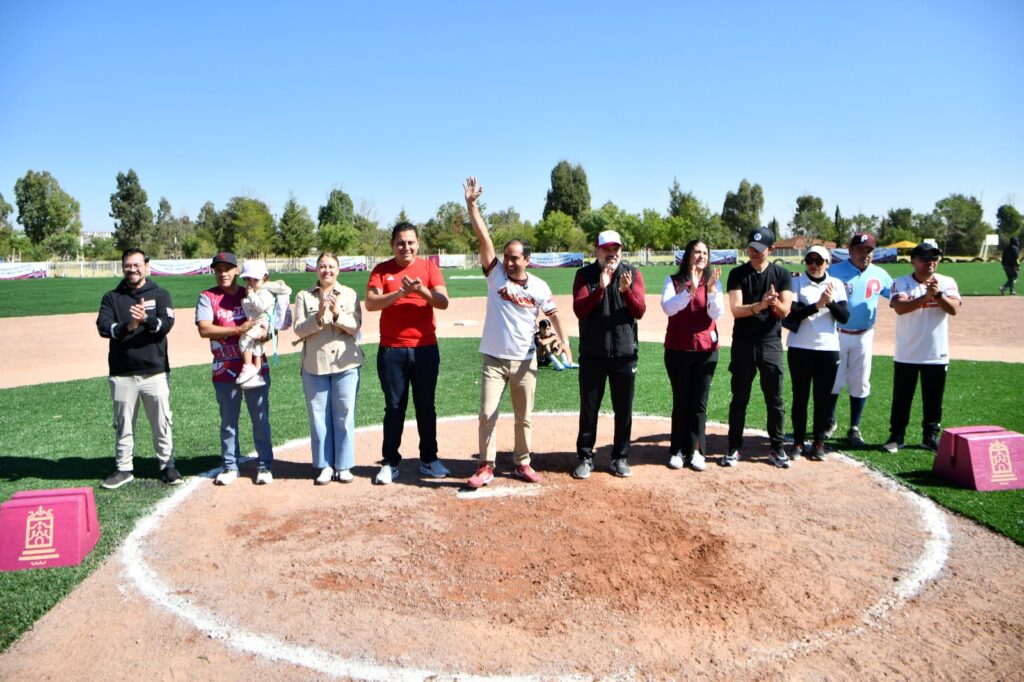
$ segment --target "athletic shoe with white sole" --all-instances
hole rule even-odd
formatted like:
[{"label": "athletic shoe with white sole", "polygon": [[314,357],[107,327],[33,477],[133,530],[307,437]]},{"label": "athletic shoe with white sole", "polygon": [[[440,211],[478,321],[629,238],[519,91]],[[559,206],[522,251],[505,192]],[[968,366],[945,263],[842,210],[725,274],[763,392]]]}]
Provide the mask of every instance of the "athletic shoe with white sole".
[{"label": "athletic shoe with white sole", "polygon": [[339,470],[334,473],[334,480],[338,481],[342,483],[350,483],[354,480],[354,476],[350,470],[347,469],[343,470]]},{"label": "athletic shoe with white sole", "polygon": [[540,475],[528,464],[523,464],[521,465],[516,465],[513,472],[514,476],[529,483],[536,483],[540,482]]},{"label": "athletic shoe with white sole", "polygon": [[618,458],[611,461],[610,471],[614,476],[623,478],[630,477],[632,473],[626,458]]},{"label": "athletic shoe with white sole", "polygon": [[587,458],[585,457],[580,459],[578,464],[575,468],[572,473],[573,478],[581,480],[589,478],[590,474],[593,469],[593,462],[592,458]]},{"label": "athletic shoe with white sole", "polygon": [[825,461],[827,458],[827,450],[825,444],[820,441],[814,443],[808,455],[808,458],[814,461]]},{"label": "athletic shoe with white sole", "polygon": [[179,472],[172,466],[167,466],[161,471],[160,476],[161,480],[168,485],[172,486],[181,484],[183,480]]},{"label": "athletic shoe with white sole", "polygon": [[719,462],[720,466],[727,467],[734,467],[738,466],[740,459],[740,451],[737,449],[733,449],[723,456]]},{"label": "athletic shoe with white sole", "polygon": [[803,442],[795,443],[789,448],[789,457],[792,463],[798,460],[806,453],[807,447]]},{"label": "athletic shoe with white sole", "polygon": [[769,450],[769,461],[775,466],[779,468],[790,468],[791,462],[787,454],[781,449],[777,450],[773,448]]},{"label": "athletic shoe with white sole", "polygon": [[255,377],[259,372],[255,366],[251,364],[245,364],[235,381],[237,385],[241,386]]},{"label": "athletic shoe with white sole", "polygon": [[333,468],[329,466],[326,466],[321,469],[314,481],[314,484],[319,486],[326,485],[332,481],[334,476],[334,472]]},{"label": "athletic shoe with white sole", "polygon": [[825,439],[829,439],[833,437],[837,426],[837,422],[834,418],[830,419],[828,427],[823,435]]},{"label": "athletic shoe with white sole", "polygon": [[863,439],[859,429],[857,426],[853,426],[848,430],[847,439],[851,446],[859,448],[863,448],[867,446]]},{"label": "athletic shoe with white sole", "polygon": [[109,476],[101,483],[101,487],[105,489],[112,490],[116,489],[134,480],[133,471],[116,471]]},{"label": "athletic shoe with white sole", "polygon": [[881,446],[881,449],[891,454],[894,454],[904,447],[902,440],[890,435],[890,436],[886,443]]},{"label": "athletic shoe with white sole", "polygon": [[449,471],[439,459],[427,464],[421,462],[420,469],[421,476],[432,478],[444,478],[450,475]]},{"label": "athletic shoe with white sole", "polygon": [[268,485],[273,482],[273,477],[271,471],[264,466],[260,466],[257,471],[255,482],[256,485]]},{"label": "athletic shoe with white sole", "polygon": [[374,483],[380,485],[386,485],[390,484],[399,477],[400,472],[399,467],[386,464],[384,464],[374,478]]},{"label": "athletic shoe with white sole", "polygon": [[685,464],[684,459],[681,453],[677,452],[671,456],[668,462],[668,466],[669,468],[678,470],[683,468]]},{"label": "athletic shoe with white sole", "polygon": [[470,488],[478,489],[492,482],[494,478],[494,470],[492,466],[485,464],[480,466],[474,475],[468,479],[467,484]]},{"label": "athletic shoe with white sole", "polygon": [[229,485],[237,479],[238,475],[238,471],[234,469],[226,469],[226,468],[217,474],[213,484],[223,486]]},{"label": "athletic shoe with white sole", "polygon": [[240,385],[243,390],[259,388],[266,386],[266,381],[261,375],[257,374],[246,382]]},{"label": "athletic shoe with white sole", "polygon": [[694,451],[689,460],[689,466],[692,470],[700,472],[706,470],[706,458],[698,451]]}]

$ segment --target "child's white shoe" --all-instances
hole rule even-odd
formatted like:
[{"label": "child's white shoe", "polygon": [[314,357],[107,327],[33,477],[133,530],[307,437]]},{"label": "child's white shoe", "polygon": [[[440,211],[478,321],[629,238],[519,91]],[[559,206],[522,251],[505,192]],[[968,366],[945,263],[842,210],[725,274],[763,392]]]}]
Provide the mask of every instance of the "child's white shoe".
[{"label": "child's white shoe", "polygon": [[258,375],[258,371],[254,365],[250,364],[245,364],[243,367],[236,380],[236,384],[240,386],[245,384]]},{"label": "child's white shoe", "polygon": [[257,373],[250,380],[240,386],[244,390],[263,387],[266,386],[266,381],[261,375]]}]

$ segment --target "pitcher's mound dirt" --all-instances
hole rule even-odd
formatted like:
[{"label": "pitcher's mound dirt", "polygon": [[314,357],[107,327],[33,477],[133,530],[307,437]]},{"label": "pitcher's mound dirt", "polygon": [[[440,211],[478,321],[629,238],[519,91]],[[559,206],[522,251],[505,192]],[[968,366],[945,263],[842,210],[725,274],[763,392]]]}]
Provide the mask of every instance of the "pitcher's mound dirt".
[{"label": "pitcher's mound dirt", "polygon": [[[461,672],[483,675],[667,678],[722,677],[1010,677],[1020,673],[1024,610],[1021,548],[968,522],[944,515],[954,534],[950,563],[920,595],[869,627],[863,615],[887,596],[918,560],[930,536],[914,504],[860,468],[835,460],[823,463],[801,461],[785,472],[767,464],[761,439],[748,439],[751,458],[732,471],[711,464],[705,473],[665,468],[668,421],[643,418],[634,420],[633,478],[618,480],[607,473],[607,447],[597,457],[598,470],[586,481],[573,481],[575,418],[550,416],[534,419],[535,466],[544,478],[538,487],[511,478],[507,459],[484,496],[460,496],[461,483],[474,471],[476,420],[448,421],[441,426],[442,449],[454,478],[442,481],[421,481],[416,460],[404,462],[400,479],[389,487],[371,486],[380,432],[359,433],[355,483],[313,487],[308,446],[278,452],[274,485],[260,488],[243,478],[226,489],[203,483],[145,543],[145,560],[181,599],[231,625],[238,635],[255,634],[311,650],[310,656],[456,675]],[[120,554],[57,607],[0,660],[0,678],[144,677],[308,679],[323,673],[238,652],[149,604],[127,580]],[[508,419],[499,424],[499,450],[513,441]],[[611,419],[602,419],[599,444],[610,442]],[[716,435],[708,449],[721,453],[726,444]]]}]

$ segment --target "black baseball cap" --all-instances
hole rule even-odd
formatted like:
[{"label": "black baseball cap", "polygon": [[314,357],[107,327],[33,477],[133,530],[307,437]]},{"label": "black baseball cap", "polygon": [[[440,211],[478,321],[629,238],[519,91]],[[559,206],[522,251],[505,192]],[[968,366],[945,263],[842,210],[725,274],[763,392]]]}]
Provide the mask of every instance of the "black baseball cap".
[{"label": "black baseball cap", "polygon": [[942,255],[942,251],[937,247],[928,243],[920,243],[913,248],[910,254],[910,258],[923,258],[938,257]]},{"label": "black baseball cap", "polygon": [[759,252],[763,252],[773,245],[774,241],[774,235],[772,231],[766,227],[760,227],[750,232],[748,240],[748,247],[754,249]]},{"label": "black baseball cap", "polygon": [[214,267],[219,263],[226,263],[238,268],[238,262],[235,254],[228,252],[219,252],[214,256],[210,268]]}]

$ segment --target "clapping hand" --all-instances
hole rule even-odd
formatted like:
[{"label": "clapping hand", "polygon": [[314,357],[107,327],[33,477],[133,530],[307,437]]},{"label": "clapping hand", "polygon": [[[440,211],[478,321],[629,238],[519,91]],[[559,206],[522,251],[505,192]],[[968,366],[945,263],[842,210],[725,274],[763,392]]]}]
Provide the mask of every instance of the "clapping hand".
[{"label": "clapping hand", "polygon": [[417,278],[412,278],[408,276],[403,276],[401,288],[405,295],[418,292],[422,286],[421,280]]},{"label": "clapping hand", "polygon": [[824,308],[833,301],[834,290],[832,282],[827,282],[825,287],[816,305],[816,307],[820,309]]},{"label": "clapping hand", "polygon": [[712,269],[710,278],[707,285],[707,290],[710,295],[716,292],[716,288],[720,277],[721,271],[721,267],[714,267]]},{"label": "clapping hand", "polygon": [[629,269],[624,269],[619,282],[619,289],[620,293],[626,293],[630,288],[632,284],[632,273]]},{"label": "clapping hand", "polygon": [[130,307],[130,311],[131,319],[128,324],[128,331],[133,331],[139,327],[145,320],[147,316],[144,305],[144,299],[140,298],[138,302]]},{"label": "clapping hand", "polygon": [[936,278],[933,277],[926,282],[926,301],[933,301],[940,290],[939,284]]},{"label": "clapping hand", "polygon": [[611,282],[613,277],[614,269],[612,268],[605,267],[601,272],[599,283],[601,289],[605,289],[609,286]]}]

